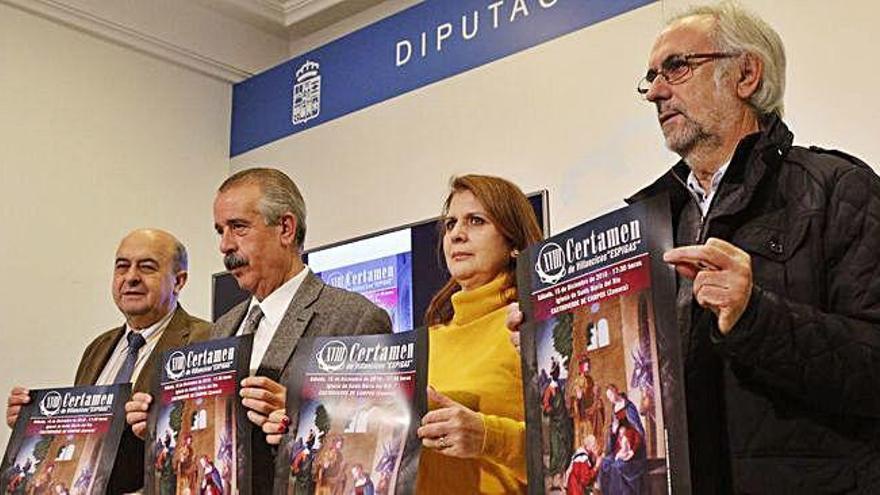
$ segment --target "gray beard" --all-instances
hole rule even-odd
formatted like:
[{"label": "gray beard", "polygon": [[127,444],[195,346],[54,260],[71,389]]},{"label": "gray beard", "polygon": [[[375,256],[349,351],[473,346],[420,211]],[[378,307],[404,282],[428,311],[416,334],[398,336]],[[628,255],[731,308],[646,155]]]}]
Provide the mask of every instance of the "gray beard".
[{"label": "gray beard", "polygon": [[692,153],[699,145],[710,141],[712,137],[703,127],[685,116],[686,124],[683,128],[677,130],[671,134],[665,136],[667,146],[669,149],[682,157],[685,157]]}]

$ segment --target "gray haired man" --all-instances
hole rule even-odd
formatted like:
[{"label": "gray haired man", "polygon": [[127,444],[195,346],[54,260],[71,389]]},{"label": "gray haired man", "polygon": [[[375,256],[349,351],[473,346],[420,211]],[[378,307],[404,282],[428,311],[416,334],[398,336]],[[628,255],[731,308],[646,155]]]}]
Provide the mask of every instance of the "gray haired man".
[{"label": "gray haired man", "polygon": [[657,38],[648,61],[648,70],[637,91],[653,105],[668,147],[682,157],[680,162],[632,200],[666,192],[671,198],[676,247],[664,256],[679,271],[678,318],[683,347],[693,493],[880,493],[880,304],[880,178],[865,163],[840,151],[792,146],[793,136],[782,120],[786,57],[779,35],[762,20],[731,3],[695,8],[673,19]]},{"label": "gray haired man", "polygon": [[[275,453],[269,443],[275,443],[291,420],[285,415],[286,388],[291,370],[289,363],[299,340],[305,336],[391,333],[391,322],[388,314],[360,295],[326,285],[302,263],[301,253],[306,231],[306,207],[298,188],[288,176],[279,170],[267,168],[252,168],[233,174],[219,187],[214,203],[214,226],[220,238],[219,246],[226,266],[242,288],[252,295],[251,299],[240,304],[218,319],[211,332],[214,338],[254,333],[254,343],[250,366],[252,375],[242,381],[242,402],[252,423],[257,427],[253,431],[253,494],[272,493]],[[149,397],[140,393],[128,405],[128,421],[135,424],[136,431],[143,431]]]}]

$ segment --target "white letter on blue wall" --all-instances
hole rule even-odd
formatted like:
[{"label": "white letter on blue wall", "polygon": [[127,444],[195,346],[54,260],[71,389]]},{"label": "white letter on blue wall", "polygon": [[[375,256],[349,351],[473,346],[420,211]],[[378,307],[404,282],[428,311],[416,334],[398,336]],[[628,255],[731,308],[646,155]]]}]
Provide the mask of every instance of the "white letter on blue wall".
[{"label": "white letter on blue wall", "polygon": [[498,10],[500,6],[504,4],[504,0],[501,0],[487,6],[488,9],[493,11],[493,28],[497,29],[499,26],[499,19]]},{"label": "white letter on blue wall", "polygon": [[437,37],[436,46],[438,52],[442,51],[442,44],[444,40],[450,38],[453,28],[452,23],[445,23],[437,26]]},{"label": "white letter on blue wall", "polygon": [[479,27],[479,12],[475,10],[473,13],[474,20],[473,25],[473,31],[469,33],[467,28],[468,22],[468,16],[463,14],[462,18],[462,36],[464,40],[469,40],[475,37],[478,31]]},{"label": "white letter on blue wall", "polygon": [[526,17],[530,14],[524,0],[515,0],[515,3],[511,13],[510,20],[511,23],[515,21],[518,13],[522,13]]},{"label": "white letter on blue wall", "polygon": [[[396,66],[399,67],[405,64],[410,60],[412,52],[412,46],[409,40],[402,40],[397,43],[396,48]],[[402,52],[401,48],[405,48],[406,55],[403,57],[401,56]]]}]

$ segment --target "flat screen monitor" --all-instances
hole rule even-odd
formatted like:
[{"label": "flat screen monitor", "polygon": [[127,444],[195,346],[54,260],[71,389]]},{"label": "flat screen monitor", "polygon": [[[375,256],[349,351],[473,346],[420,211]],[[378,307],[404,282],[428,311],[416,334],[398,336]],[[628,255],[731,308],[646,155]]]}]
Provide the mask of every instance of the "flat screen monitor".
[{"label": "flat screen monitor", "polygon": [[[437,244],[440,240],[439,217],[429,219],[314,248],[304,253],[304,260],[313,272],[327,284],[360,293],[388,312],[395,332],[405,331],[423,325],[423,318],[432,297],[450,277]],[[213,274],[212,316],[214,320],[239,303],[250,296],[240,289],[232,275],[227,272]],[[546,190],[527,195],[545,236],[549,235],[548,196]]]}]

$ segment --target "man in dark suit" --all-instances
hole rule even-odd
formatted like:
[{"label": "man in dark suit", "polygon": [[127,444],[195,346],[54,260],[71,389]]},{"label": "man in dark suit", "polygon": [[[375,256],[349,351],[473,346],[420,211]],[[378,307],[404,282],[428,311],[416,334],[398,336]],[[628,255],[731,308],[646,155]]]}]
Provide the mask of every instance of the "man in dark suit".
[{"label": "man in dark suit", "polygon": [[[89,344],[82,356],[75,378],[75,385],[102,385],[123,382],[132,382],[134,391],[148,391],[152,385],[153,371],[159,355],[167,349],[206,339],[210,331],[210,323],[188,315],[176,301],[187,280],[187,254],[184,246],[168,232],[152,229],[142,229],[131,232],[121,242],[116,252],[112,290],[114,301],[126,320],[125,324],[102,334]],[[106,493],[125,493],[138,490],[143,486],[144,444],[131,431],[126,427]],[[29,402],[28,391],[22,387],[14,387],[7,400],[7,424],[12,428],[22,406]]]},{"label": "man in dark suit", "polygon": [[[231,176],[220,186],[214,204],[214,220],[226,266],[242,288],[252,294],[252,298],[233,308],[216,322],[212,332],[214,338],[254,333],[254,344],[250,364],[252,375],[242,381],[242,402],[250,420],[256,427],[253,431],[253,494],[272,493],[275,454],[262,430],[275,434],[285,427],[266,421],[271,412],[285,409],[286,391],[290,370],[288,365],[300,339],[305,336],[389,333],[392,325],[388,314],[360,295],[326,285],[303,264],[301,254],[306,229],[304,201],[297,187],[290,178],[278,170],[256,168],[241,171]],[[129,423],[143,423],[150,398],[137,393],[127,406]],[[142,431],[142,426],[135,424],[136,431]]]}]

